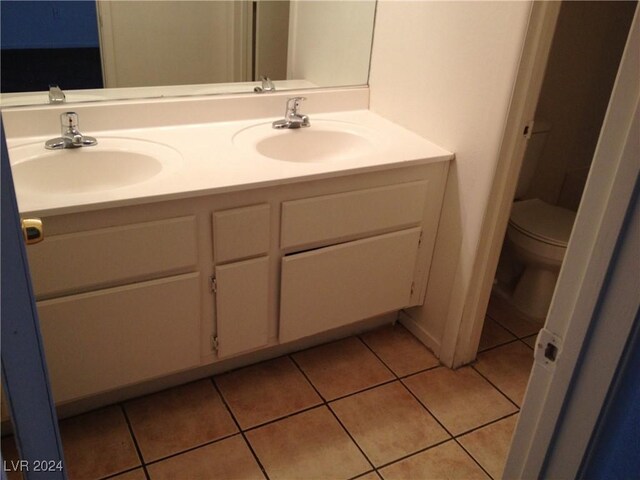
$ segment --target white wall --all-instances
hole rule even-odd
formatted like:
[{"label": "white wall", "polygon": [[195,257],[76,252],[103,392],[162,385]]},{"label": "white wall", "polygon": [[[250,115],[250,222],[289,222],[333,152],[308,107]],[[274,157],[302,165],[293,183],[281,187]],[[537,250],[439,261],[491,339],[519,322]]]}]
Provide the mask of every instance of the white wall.
[{"label": "white wall", "polygon": [[367,83],[373,26],[376,4],[374,0],[344,1],[299,1],[291,1],[289,38],[288,79],[306,79],[319,86],[331,86],[362,85]]},{"label": "white wall", "polygon": [[456,159],[450,171],[438,238],[430,275],[425,306],[409,312],[421,336],[438,354],[447,322],[460,322],[478,245],[482,221],[486,209],[510,100],[531,8],[531,2],[411,2],[382,0],[377,11],[370,80],[372,110],[454,152]]}]

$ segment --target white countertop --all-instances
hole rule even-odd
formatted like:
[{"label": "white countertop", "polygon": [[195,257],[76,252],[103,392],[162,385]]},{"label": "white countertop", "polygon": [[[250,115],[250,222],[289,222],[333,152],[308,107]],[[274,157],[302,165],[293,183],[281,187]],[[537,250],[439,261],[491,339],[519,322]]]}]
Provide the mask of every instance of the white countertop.
[{"label": "white countertop", "polygon": [[[142,183],[106,191],[63,194],[24,192],[16,185],[18,204],[21,214],[46,216],[141,204],[165,200],[176,199],[272,186],[306,180],[335,177],[361,172],[381,170],[404,166],[452,160],[453,154],[417,135],[367,110],[355,110],[330,113],[310,114],[311,124],[325,121],[344,122],[347,129],[351,123],[355,128],[368,131],[375,139],[375,152],[364,156],[326,162],[289,162],[271,159],[256,154],[246,146],[239,147],[232,142],[233,135],[247,127],[279,119],[281,117],[259,118],[236,121],[121,130],[81,131],[97,138],[128,138],[160,143],[175,149],[183,156],[178,165]],[[23,137],[8,140],[10,161],[12,147],[34,143],[42,143],[44,153],[44,143],[49,137]]]}]

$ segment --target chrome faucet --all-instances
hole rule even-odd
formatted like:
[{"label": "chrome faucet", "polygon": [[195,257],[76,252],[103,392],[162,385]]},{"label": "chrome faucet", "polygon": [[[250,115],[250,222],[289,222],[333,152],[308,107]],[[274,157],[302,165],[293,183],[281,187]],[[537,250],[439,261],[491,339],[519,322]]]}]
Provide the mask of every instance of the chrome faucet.
[{"label": "chrome faucet", "polygon": [[294,97],[287,100],[286,106],[285,119],[274,121],[272,125],[273,129],[295,129],[310,126],[310,122],[309,117],[298,113],[298,109],[300,106],[300,102],[307,99],[304,97]]},{"label": "chrome faucet", "polygon": [[96,138],[88,136],[84,136],[78,129],[78,114],[74,112],[65,112],[60,115],[61,125],[61,137],[51,139],[45,142],[45,148],[52,150],[92,146],[97,144]]},{"label": "chrome faucet", "polygon": [[54,104],[65,103],[66,97],[64,93],[61,88],[57,85],[49,85],[49,91],[48,96],[50,104]]},{"label": "chrome faucet", "polygon": [[268,77],[264,75],[263,74],[260,78],[262,84],[261,86],[257,86],[254,88],[254,92],[258,93],[271,92],[275,92],[276,90],[275,86],[271,79]]}]

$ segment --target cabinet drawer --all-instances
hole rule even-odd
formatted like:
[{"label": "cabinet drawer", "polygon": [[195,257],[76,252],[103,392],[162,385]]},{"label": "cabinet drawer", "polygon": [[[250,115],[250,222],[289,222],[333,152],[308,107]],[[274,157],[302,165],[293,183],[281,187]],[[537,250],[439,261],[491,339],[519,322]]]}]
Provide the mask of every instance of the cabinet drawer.
[{"label": "cabinet drawer", "polygon": [[38,302],[38,310],[51,382],[56,402],[62,402],[105,391],[197,365],[200,360],[200,274],[192,273],[169,278]]},{"label": "cabinet drawer", "polygon": [[410,229],[288,256],[282,259],[282,275],[279,336],[281,342],[290,341],[404,307],[409,303],[420,232],[420,228]]},{"label": "cabinet drawer", "polygon": [[282,206],[281,248],[303,247],[315,244],[352,238],[356,236],[417,225],[422,221],[428,186],[428,180],[402,184],[285,202]]},{"label": "cabinet drawer", "polygon": [[215,267],[217,284],[216,303],[216,316],[218,343],[218,355],[224,357],[260,347],[266,345],[268,341],[268,294],[269,272],[268,258],[264,257]]},{"label": "cabinet drawer", "polygon": [[219,263],[265,254],[269,251],[270,217],[270,205],[259,205],[216,212],[213,215],[214,257],[214,262]]},{"label": "cabinet drawer", "polygon": [[36,298],[45,298],[121,284],[193,270],[197,261],[196,224],[195,217],[190,216],[171,219],[46,237],[40,244],[32,245],[27,248],[29,264]]}]

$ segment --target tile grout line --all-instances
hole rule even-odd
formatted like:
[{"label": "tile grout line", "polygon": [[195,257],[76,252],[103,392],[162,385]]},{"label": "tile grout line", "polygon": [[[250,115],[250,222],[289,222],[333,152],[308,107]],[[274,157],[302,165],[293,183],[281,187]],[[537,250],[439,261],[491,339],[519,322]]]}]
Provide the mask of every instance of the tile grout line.
[{"label": "tile grout line", "polygon": [[132,426],[124,404],[122,402],[118,404],[123,414],[135,447],[138,456],[140,460],[143,471],[147,480],[150,480],[150,476],[147,470],[145,460],[143,456]]},{"label": "tile grout line", "polygon": [[[343,424],[330,406],[327,400],[320,392],[316,387],[311,380],[295,360],[292,355],[288,355],[290,359],[314,390],[319,396],[323,400],[323,404],[327,409],[333,416],[344,431],[361,453],[365,459],[370,465],[373,471],[377,471],[376,467],[363,450],[358,443],[352,436],[351,434]],[[356,478],[368,472],[363,472],[352,478]],[[339,399],[335,399],[331,401],[335,401]],[[353,393],[348,396],[355,394]]]},{"label": "tile grout line", "polygon": [[253,447],[247,438],[244,431],[241,427],[238,421],[233,413],[231,409],[215,381],[213,376],[209,377],[214,388],[220,397],[225,407],[229,413],[245,443],[249,449],[254,458],[262,472],[266,480],[271,480],[264,466],[260,460]]},{"label": "tile grout line", "polygon": [[518,409],[519,412],[520,408],[520,405],[519,405],[514,401],[496,385],[485,375],[476,368],[475,364],[470,364],[469,366],[492,386],[511,403]]},{"label": "tile grout line", "polygon": [[[411,390],[402,380],[415,375],[440,367],[447,368],[440,365],[427,369],[400,377],[396,374],[372,348],[362,339],[358,337],[365,346],[393,373],[397,380],[405,389],[418,403],[443,429],[448,434],[450,438],[441,442],[437,443],[419,451],[411,453],[411,454],[384,465],[378,468],[384,468],[399,462],[403,460],[419,454],[452,440],[461,447],[464,451],[479,468],[493,480],[493,478],[474,456],[469,453],[459,442],[457,439],[429,409]],[[475,429],[478,429],[501,420],[507,417],[504,417],[480,426]],[[517,412],[513,413],[519,413],[519,407]],[[464,432],[462,435],[470,432]]]}]

